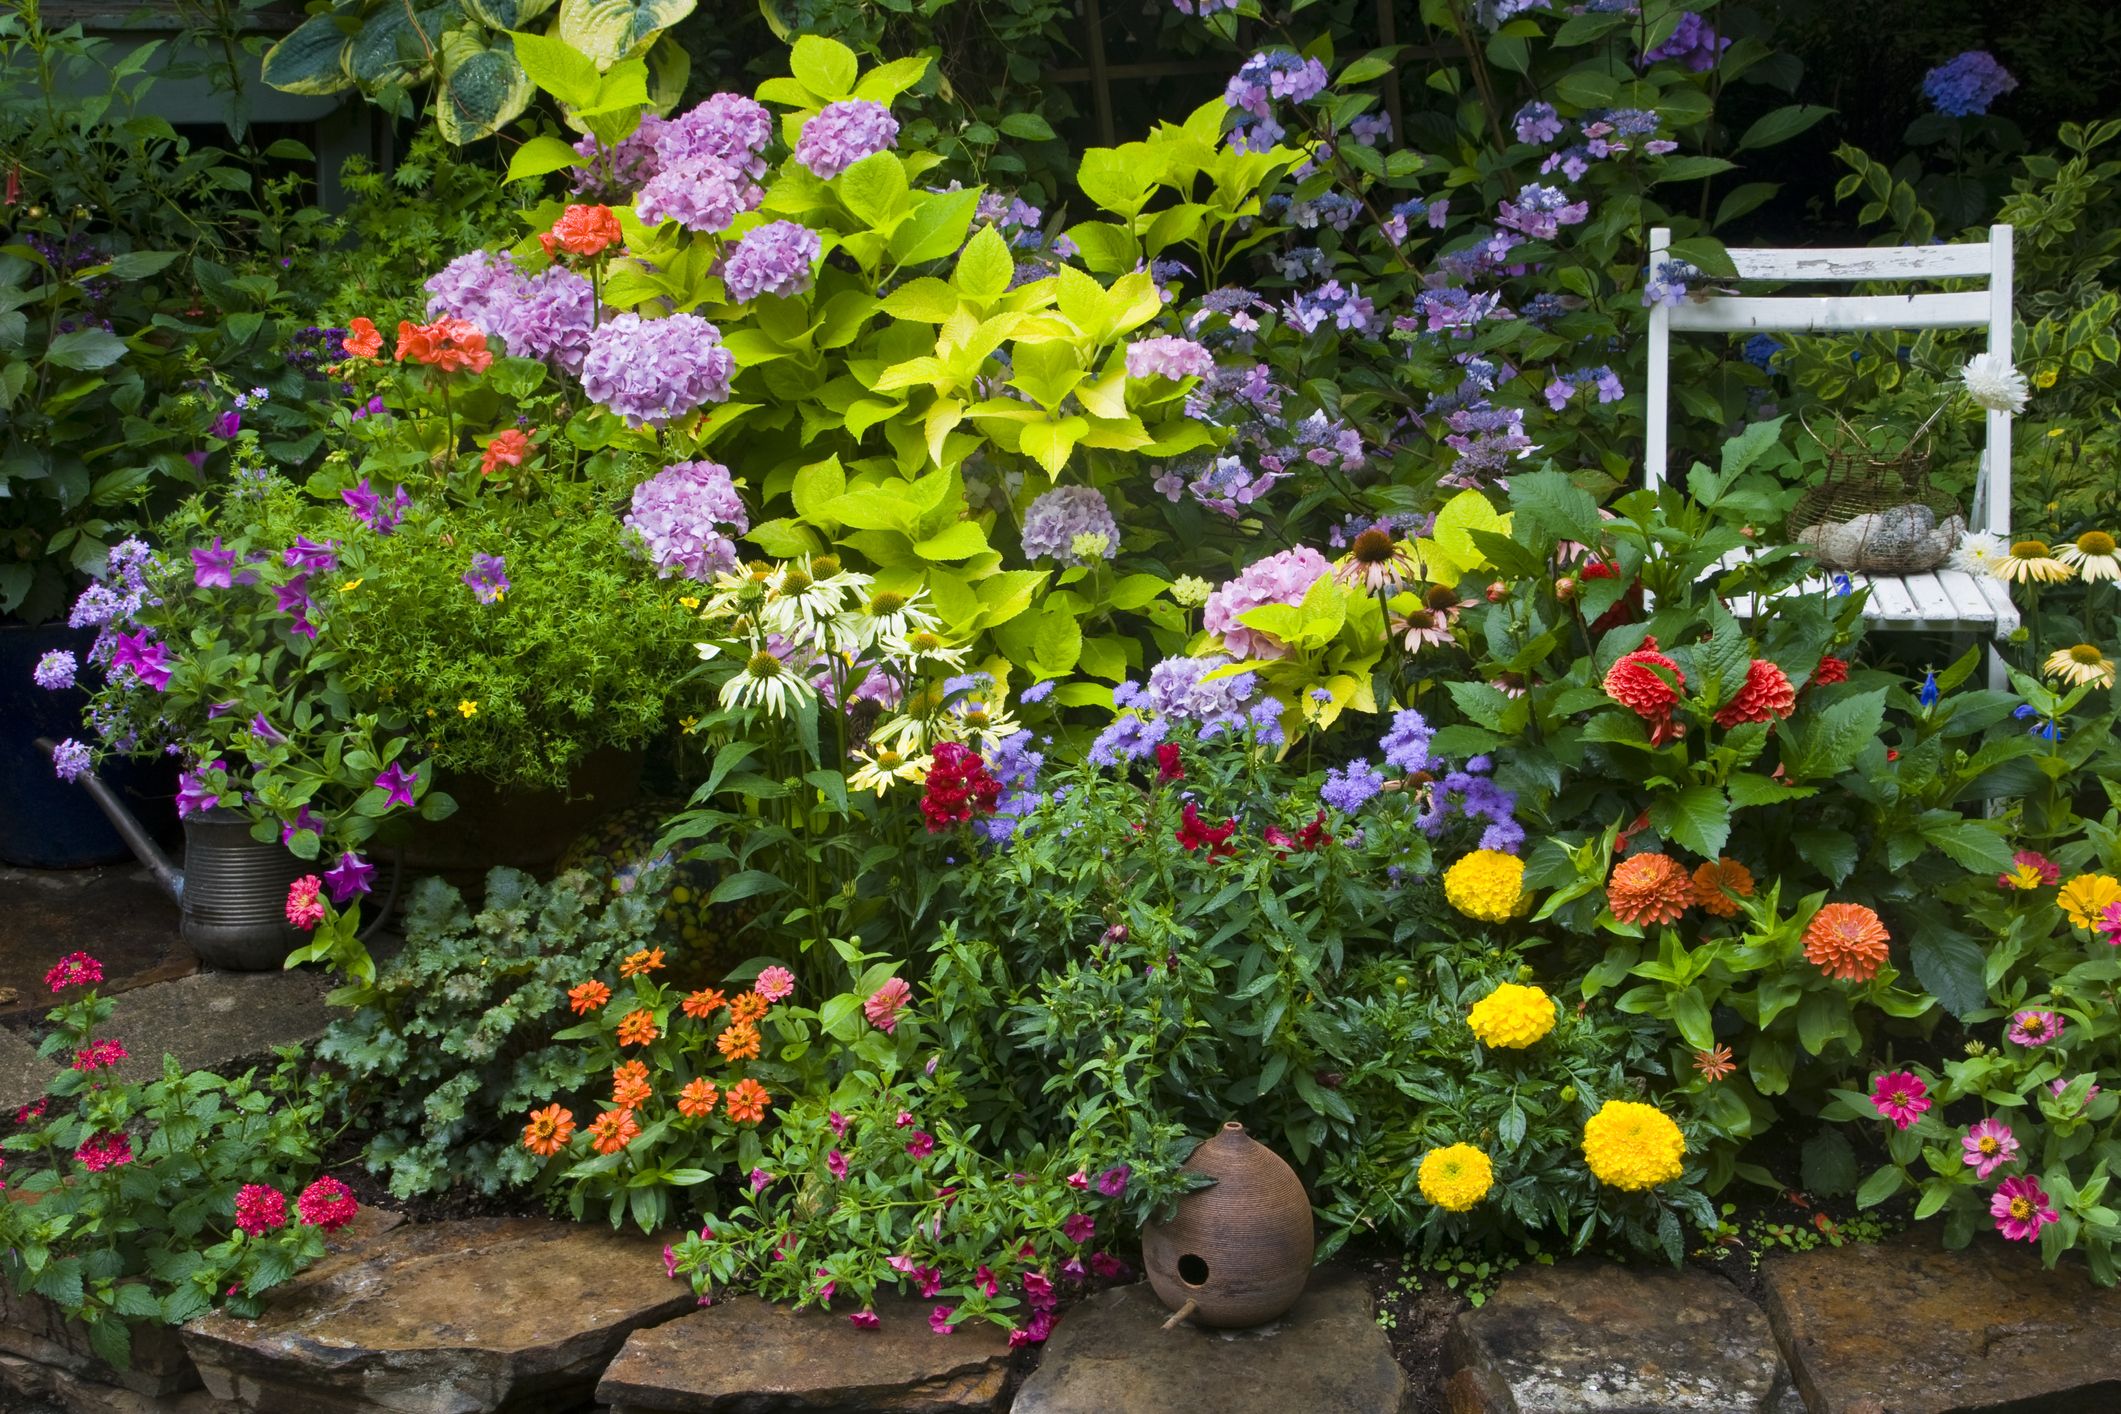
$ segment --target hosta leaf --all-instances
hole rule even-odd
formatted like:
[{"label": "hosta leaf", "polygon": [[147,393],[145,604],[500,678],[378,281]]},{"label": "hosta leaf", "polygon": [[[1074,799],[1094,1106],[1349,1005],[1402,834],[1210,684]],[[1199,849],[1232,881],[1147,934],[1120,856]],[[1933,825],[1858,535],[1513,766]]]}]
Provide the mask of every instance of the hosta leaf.
[{"label": "hosta leaf", "polygon": [[662,32],[692,12],[696,0],[560,0],[557,34],[603,68],[645,50]]},{"label": "hosta leaf", "polygon": [[442,78],[436,97],[436,117],[442,137],[458,145],[488,137],[523,113],[536,89],[515,58],[511,41],[503,34],[489,47],[474,30],[456,30],[444,36],[442,50]]},{"label": "hosta leaf", "polygon": [[263,59],[262,76],[268,85],[285,92],[319,95],[338,93],[354,85],[349,66],[351,36],[342,29],[337,14],[327,12],[307,19],[270,48]]}]

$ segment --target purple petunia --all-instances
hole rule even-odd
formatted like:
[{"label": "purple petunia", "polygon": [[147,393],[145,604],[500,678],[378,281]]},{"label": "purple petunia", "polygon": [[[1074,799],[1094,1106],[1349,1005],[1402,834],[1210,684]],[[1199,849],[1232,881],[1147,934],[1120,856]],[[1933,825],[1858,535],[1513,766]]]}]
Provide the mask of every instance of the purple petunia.
[{"label": "purple petunia", "polygon": [[858,161],[894,146],[900,125],[883,104],[863,99],[851,99],[829,104],[805,123],[794,147],[795,161],[823,180],[831,180]]},{"label": "purple petunia", "polygon": [[727,526],[740,535],[749,529],[748,516],[726,468],[707,459],[673,464],[634,488],[631,507],[622,524],[638,538],[662,577],[677,573],[702,582],[737,565],[736,545],[718,527]]},{"label": "purple petunia", "polygon": [[387,501],[371,487],[365,476],[355,488],[340,491],[341,498],[351,509],[356,519],[379,535],[390,535],[402,520],[410,504],[410,498],[404,486],[396,485],[393,498]]},{"label": "purple petunia", "polygon": [[629,311],[607,320],[592,335],[580,373],[585,394],[633,426],[662,425],[706,403],[726,401],[735,361],[722,345],[719,328],[695,314],[683,313],[649,321]]},{"label": "purple petunia", "polygon": [[803,225],[787,221],[775,221],[747,233],[727,258],[722,274],[730,302],[745,303],[765,293],[785,298],[808,291],[813,281],[814,269],[822,254],[821,236]]},{"label": "purple petunia", "polygon": [[171,672],[167,644],[150,641],[150,630],[143,629],[131,635],[120,633],[113,636],[114,650],[111,662],[111,670],[125,669],[159,691],[166,689]]},{"label": "purple petunia", "polygon": [[226,761],[217,760],[180,774],[178,791],[176,797],[176,808],[181,817],[211,809],[220,804],[220,797],[205,777],[206,770],[225,771]]},{"label": "purple petunia", "polygon": [[338,863],[321,877],[335,904],[344,904],[358,895],[369,893],[375,868],[357,853],[349,851],[341,854]]},{"label": "purple petunia", "polygon": [[287,567],[301,569],[305,574],[319,572],[329,573],[337,567],[336,544],[320,544],[310,541],[306,536],[298,535],[295,542],[284,551],[283,560]]},{"label": "purple petunia", "polygon": [[412,808],[416,805],[413,792],[417,782],[416,773],[407,770],[401,762],[393,762],[374,779],[374,787],[386,792],[385,805]]},{"label": "purple petunia", "polygon": [[506,574],[505,556],[491,555],[480,552],[473,555],[470,570],[460,577],[462,582],[472,589],[478,602],[483,605],[490,605],[501,601],[512,586]]},{"label": "purple petunia", "polygon": [[189,553],[194,565],[194,588],[233,588],[235,551],[223,549],[221,537],[217,535],[210,549],[193,548]]}]

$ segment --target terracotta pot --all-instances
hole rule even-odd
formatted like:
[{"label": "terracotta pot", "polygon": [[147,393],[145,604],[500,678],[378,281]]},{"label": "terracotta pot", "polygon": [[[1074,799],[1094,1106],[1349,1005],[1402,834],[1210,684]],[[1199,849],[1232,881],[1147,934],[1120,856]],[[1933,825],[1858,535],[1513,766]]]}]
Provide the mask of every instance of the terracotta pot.
[{"label": "terracotta pot", "polygon": [[1195,1150],[1184,1167],[1216,1178],[1216,1185],[1181,1198],[1170,1222],[1149,1224],[1144,1233],[1144,1264],[1156,1295],[1173,1311],[1194,1304],[1189,1318],[1199,1324],[1222,1327],[1253,1326],[1275,1319],[1293,1306],[1307,1282],[1315,1251],[1311,1204],[1300,1178],[1282,1158],[1250,1138],[1234,1120]]}]

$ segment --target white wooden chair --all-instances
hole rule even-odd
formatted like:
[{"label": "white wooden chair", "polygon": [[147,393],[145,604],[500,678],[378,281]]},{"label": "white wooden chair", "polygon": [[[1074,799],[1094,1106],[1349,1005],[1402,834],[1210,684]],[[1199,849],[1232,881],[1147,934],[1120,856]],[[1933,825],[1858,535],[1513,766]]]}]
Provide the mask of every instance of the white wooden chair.
[{"label": "white wooden chair", "polygon": [[[1666,480],[1670,337],[1673,332],[1747,333],[1987,327],[1989,351],[2012,356],[2012,227],[1995,225],[1986,243],[1901,247],[1792,249],[1734,248],[1728,251],[1741,281],[1809,282],[1987,280],[1987,290],[1891,295],[1712,295],[1652,308],[1648,351],[1646,485],[1655,490]],[[1997,644],[2019,628],[2020,617],[2003,582],[1993,577],[1942,568],[1926,575],[1847,575],[1852,587],[1869,589],[1863,617],[1872,629],[1942,631],[1990,638],[1988,681],[1996,688],[2008,685]],[[2011,413],[1991,410],[1968,526],[2009,540],[2011,504]],[[1650,232],[1649,277],[1669,258],[1670,232],[1656,227]],[[1805,580],[1797,592],[1835,593],[1834,575]],[[1747,595],[1731,602],[1732,612],[1747,618],[1758,608]]]}]

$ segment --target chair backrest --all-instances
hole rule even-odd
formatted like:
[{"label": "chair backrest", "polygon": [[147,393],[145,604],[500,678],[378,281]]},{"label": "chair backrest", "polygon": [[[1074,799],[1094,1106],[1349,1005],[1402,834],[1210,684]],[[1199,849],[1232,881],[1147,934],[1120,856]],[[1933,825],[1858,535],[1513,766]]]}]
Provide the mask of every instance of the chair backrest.
[{"label": "chair backrest", "polygon": [[[1667,476],[1670,334],[1675,331],[1724,333],[1845,331],[1870,329],[1987,328],[1988,350],[2012,358],[2012,227],[1995,224],[1986,243],[1899,247],[1793,249],[1735,248],[1728,250],[1740,281],[1811,282],[1930,282],[1986,278],[1987,290],[1876,295],[1711,295],[1652,307],[1648,354],[1645,481],[1654,490]],[[1988,412],[1985,449],[1972,514],[1973,527],[2008,536],[2010,520],[2011,413]],[[1669,258],[1670,231],[1659,226],[1650,232],[1649,277]]]}]

